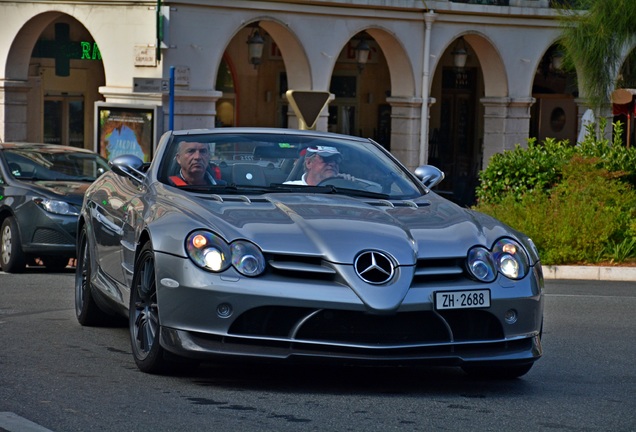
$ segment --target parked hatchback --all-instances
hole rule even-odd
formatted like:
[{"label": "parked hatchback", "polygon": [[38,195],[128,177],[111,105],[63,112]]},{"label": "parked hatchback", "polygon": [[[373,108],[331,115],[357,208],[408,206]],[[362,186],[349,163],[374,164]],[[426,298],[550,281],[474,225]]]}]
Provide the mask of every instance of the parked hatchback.
[{"label": "parked hatchback", "polygon": [[20,272],[37,259],[50,270],[60,270],[67,266],[69,260],[75,256],[76,226],[85,191],[96,178],[109,169],[107,161],[94,152],[79,148],[48,144],[18,143],[0,143],[0,238],[1,244],[0,264],[4,272]]}]

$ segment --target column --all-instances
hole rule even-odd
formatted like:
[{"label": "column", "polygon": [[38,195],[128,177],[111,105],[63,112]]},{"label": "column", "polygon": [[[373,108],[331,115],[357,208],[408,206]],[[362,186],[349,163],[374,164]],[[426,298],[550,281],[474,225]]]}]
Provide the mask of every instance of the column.
[{"label": "column", "polygon": [[28,141],[27,135],[28,125],[27,123],[28,93],[31,87],[27,81],[17,80],[0,80],[0,139],[2,142],[13,141]]},{"label": "column", "polygon": [[533,97],[521,98],[506,98],[485,97],[480,100],[484,107],[484,141],[483,148],[482,169],[486,167],[494,154],[514,149],[517,144],[526,146],[529,135],[530,115],[530,108],[535,101]]},{"label": "column", "polygon": [[[388,97],[387,101],[391,106],[391,153],[399,160],[411,170],[413,170],[419,165],[420,143],[420,137],[422,105],[422,98],[415,98]],[[421,143],[426,147],[425,151],[428,151],[428,143]]]}]

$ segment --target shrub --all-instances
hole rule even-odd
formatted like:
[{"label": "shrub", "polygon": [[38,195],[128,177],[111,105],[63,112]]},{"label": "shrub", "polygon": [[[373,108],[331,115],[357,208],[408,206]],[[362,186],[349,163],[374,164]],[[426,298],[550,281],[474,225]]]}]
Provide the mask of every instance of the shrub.
[{"label": "shrub", "polygon": [[[588,126],[588,134],[583,142],[575,146],[570,145],[567,140],[559,141],[549,138],[538,144],[535,139],[529,139],[527,149],[517,145],[514,150],[508,150],[494,156],[486,169],[480,172],[476,195],[479,203],[496,203],[511,193],[517,201],[526,194],[535,191],[547,193],[561,181],[563,169],[575,155],[596,159],[596,166],[603,168],[612,173],[618,180],[625,181],[636,187],[636,147],[625,148],[621,143],[622,124],[618,121],[614,126],[614,142],[604,139],[595,139],[594,124]],[[601,130],[605,130],[606,120],[599,121]]]},{"label": "shrub", "polygon": [[[617,179],[624,174],[609,171],[601,157],[592,157],[575,154],[566,161],[560,164],[546,156],[540,158],[544,166],[551,166],[550,181],[545,176],[541,181],[537,175],[533,184],[521,182],[522,187],[510,188],[494,199],[482,199],[474,209],[491,215],[530,236],[538,248],[544,264],[594,263],[610,259],[620,261],[636,255],[636,249],[633,242],[636,236],[636,191],[627,183]],[[556,145],[556,150],[564,156],[565,152],[556,142],[546,143],[550,146]],[[536,160],[537,150],[529,147],[530,160]],[[516,148],[515,164],[522,164],[516,160],[523,157],[523,152]]]},{"label": "shrub", "polygon": [[519,201],[523,195],[536,190],[544,191],[549,189],[560,181],[562,167],[566,161],[570,159],[574,153],[573,147],[569,146],[567,141],[559,141],[549,138],[539,145],[534,138],[529,140],[527,149],[517,145],[514,150],[508,150],[493,156],[487,168],[479,173],[479,185],[476,191],[476,195],[479,202],[490,203],[495,203],[509,195]]},{"label": "shrub", "polygon": [[[583,141],[576,148],[576,154],[587,157],[598,158],[598,166],[602,166],[609,171],[616,173],[616,176],[623,181],[629,182],[632,186],[636,186],[636,147],[624,148],[621,138],[623,131],[623,126],[621,122],[614,123],[614,141],[613,143],[606,139],[595,139],[592,129],[594,125],[588,125],[588,133]],[[605,128],[606,120],[602,119],[599,124],[602,130]]]}]

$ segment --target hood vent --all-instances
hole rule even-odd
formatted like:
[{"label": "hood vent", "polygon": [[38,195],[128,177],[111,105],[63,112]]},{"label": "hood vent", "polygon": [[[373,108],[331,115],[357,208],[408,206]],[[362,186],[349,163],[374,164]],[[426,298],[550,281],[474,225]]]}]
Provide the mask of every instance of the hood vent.
[{"label": "hood vent", "polygon": [[387,207],[392,208],[405,207],[416,208],[425,207],[430,205],[430,201],[425,201],[417,202],[410,200],[397,200],[393,201],[387,200],[375,200],[373,201],[367,201],[367,204],[378,207]]}]

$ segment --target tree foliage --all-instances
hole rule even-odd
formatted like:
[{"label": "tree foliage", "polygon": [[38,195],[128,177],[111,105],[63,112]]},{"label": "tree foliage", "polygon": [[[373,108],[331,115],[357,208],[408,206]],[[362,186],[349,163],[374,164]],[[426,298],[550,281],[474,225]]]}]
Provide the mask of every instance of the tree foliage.
[{"label": "tree foliage", "polygon": [[633,0],[579,0],[562,9],[562,38],[560,42],[565,49],[567,58],[575,65],[579,74],[582,78],[579,82],[579,86],[584,92],[592,106],[599,108],[608,103],[611,91],[615,88],[624,54],[624,50],[631,47],[634,41],[636,33],[636,8]]}]

